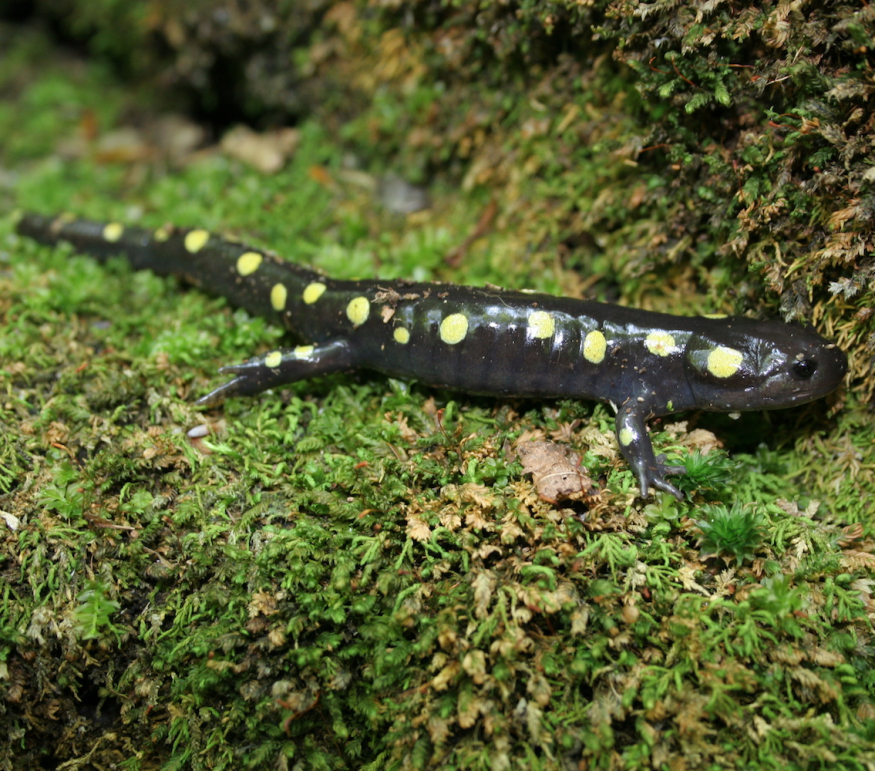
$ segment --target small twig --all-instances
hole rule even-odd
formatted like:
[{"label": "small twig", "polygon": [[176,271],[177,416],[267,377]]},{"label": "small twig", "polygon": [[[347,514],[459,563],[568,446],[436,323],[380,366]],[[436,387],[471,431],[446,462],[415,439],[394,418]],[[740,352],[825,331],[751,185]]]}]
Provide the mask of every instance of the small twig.
[{"label": "small twig", "polygon": [[695,89],[701,88],[690,80],[680,73],[679,69],[674,61],[672,61],[673,68],[678,76],[679,77],[686,82]]},{"label": "small twig", "polygon": [[648,63],[651,69],[656,72],[662,74],[669,75],[670,73],[659,69],[653,65],[653,61],[657,58],[655,56],[650,59]]}]

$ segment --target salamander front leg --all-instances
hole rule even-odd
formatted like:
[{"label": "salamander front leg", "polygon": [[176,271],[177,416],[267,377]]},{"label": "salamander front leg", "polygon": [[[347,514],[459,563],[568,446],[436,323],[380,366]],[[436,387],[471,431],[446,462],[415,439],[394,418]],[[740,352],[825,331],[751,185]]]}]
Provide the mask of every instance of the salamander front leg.
[{"label": "salamander front leg", "polygon": [[670,467],[664,465],[664,455],[655,456],[650,438],[647,431],[642,405],[633,398],[620,407],[616,419],[616,431],[622,453],[632,468],[638,479],[642,497],[647,498],[651,486],[672,494],[679,500],[684,500],[684,494],[664,478],[666,474],[683,474],[686,470],[682,467]]},{"label": "salamander front leg", "polygon": [[321,375],[351,369],[357,365],[347,341],[337,340],[321,345],[305,345],[294,348],[276,350],[238,365],[222,367],[219,372],[236,375],[231,381],[217,388],[197,401],[197,405],[214,406],[230,396],[251,395],[275,387]]}]

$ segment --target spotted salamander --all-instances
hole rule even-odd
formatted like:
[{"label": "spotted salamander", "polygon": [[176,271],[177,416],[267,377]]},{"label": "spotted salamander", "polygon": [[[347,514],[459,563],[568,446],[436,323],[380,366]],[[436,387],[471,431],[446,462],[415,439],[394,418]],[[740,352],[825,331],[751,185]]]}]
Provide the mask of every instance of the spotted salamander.
[{"label": "spotted salamander", "polygon": [[100,260],[122,253],[135,268],[179,276],[289,330],[301,343],[220,370],[234,377],[198,401],[212,406],[229,396],[249,394],[318,375],[363,368],[440,387],[495,396],[585,398],[611,403],[616,411],[616,431],[621,450],[637,477],[643,497],[652,486],[682,499],[682,494],[664,475],[684,472],[655,457],[645,421],[682,410],[742,411],[787,407],[820,398],[839,386],[848,368],[845,353],[810,329],[778,322],[722,317],[682,317],[583,300],[517,291],[429,283],[334,280],[261,250],[219,237],[205,230],[163,226],[154,230],[27,213],[18,221],[17,232],[49,245],[64,241]]}]

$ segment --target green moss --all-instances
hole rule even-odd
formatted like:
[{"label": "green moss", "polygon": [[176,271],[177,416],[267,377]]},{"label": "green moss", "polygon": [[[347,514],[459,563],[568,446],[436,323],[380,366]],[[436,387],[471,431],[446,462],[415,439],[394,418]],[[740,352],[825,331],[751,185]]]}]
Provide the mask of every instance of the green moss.
[{"label": "green moss", "polygon": [[764,523],[762,515],[752,510],[745,510],[736,503],[730,510],[723,506],[707,506],[702,509],[705,518],[696,523],[701,532],[700,545],[703,557],[712,556],[734,557],[737,565],[741,566],[744,562],[753,560],[763,540],[764,530]]}]

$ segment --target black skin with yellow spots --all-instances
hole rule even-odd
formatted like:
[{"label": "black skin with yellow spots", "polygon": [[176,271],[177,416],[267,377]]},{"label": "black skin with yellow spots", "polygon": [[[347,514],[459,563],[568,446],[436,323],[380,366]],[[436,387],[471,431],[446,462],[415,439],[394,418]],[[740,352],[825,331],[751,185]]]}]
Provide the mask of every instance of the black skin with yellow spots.
[{"label": "black skin with yellow spots", "polygon": [[498,289],[426,283],[334,280],[265,252],[198,230],[163,228],[153,230],[27,213],[18,222],[17,232],[49,245],[64,241],[100,260],[124,254],[134,268],[176,275],[286,328],[305,345],[279,350],[221,370],[235,377],[198,401],[211,406],[230,396],[245,395],[322,374],[361,368],[461,391],[498,396],[586,398],[610,403],[617,409],[616,426],[621,449],[637,477],[644,497],[652,487],[683,497],[664,475],[683,473],[655,456],[646,428],[648,419],[692,408],[716,411],[740,411],[787,407],[818,399],[838,387],[847,370],[846,354],[811,329],[782,323],[735,318],[680,317],[582,300]]}]

